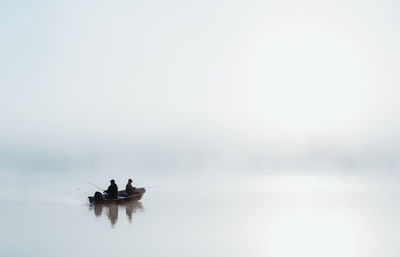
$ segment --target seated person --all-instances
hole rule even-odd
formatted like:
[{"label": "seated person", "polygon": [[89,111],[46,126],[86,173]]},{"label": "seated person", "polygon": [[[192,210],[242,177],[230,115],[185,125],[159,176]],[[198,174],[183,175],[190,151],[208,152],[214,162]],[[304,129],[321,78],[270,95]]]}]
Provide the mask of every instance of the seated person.
[{"label": "seated person", "polygon": [[114,179],[110,180],[111,184],[106,191],[103,191],[108,194],[108,198],[115,199],[119,198],[118,197],[118,189],[117,184],[116,184]]},{"label": "seated person", "polygon": [[128,195],[131,195],[135,193],[135,187],[132,186],[132,179],[129,179],[127,185],[126,184],[126,189],[125,189]]}]

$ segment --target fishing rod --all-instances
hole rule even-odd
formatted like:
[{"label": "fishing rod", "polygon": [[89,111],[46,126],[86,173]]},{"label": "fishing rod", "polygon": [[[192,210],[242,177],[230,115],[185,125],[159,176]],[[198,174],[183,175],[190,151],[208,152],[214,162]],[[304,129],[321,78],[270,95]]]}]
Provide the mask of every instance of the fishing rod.
[{"label": "fishing rod", "polygon": [[90,182],[84,179],[82,179],[83,181],[99,189],[103,191],[105,191],[105,190]]},{"label": "fishing rod", "polygon": [[[105,190],[90,182],[84,179],[82,179],[83,181],[103,191],[105,191]],[[147,188],[158,188],[161,186],[135,186],[138,188],[142,187]]]},{"label": "fishing rod", "polygon": [[160,186],[134,186],[137,188],[160,188]]}]

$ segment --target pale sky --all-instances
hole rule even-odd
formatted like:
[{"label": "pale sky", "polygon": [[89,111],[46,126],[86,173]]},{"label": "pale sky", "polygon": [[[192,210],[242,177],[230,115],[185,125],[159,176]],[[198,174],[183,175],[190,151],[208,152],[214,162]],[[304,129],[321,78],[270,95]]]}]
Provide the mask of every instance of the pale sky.
[{"label": "pale sky", "polygon": [[78,151],[81,157],[97,151],[119,155],[166,159],[172,162],[191,162],[196,155],[193,166],[221,159],[219,163],[240,159],[244,169],[274,167],[287,162],[304,169],[311,162],[323,166],[338,162],[344,165],[396,169],[400,141],[398,130],[400,126],[399,79],[400,59],[400,5],[395,1],[120,1],[6,1],[0,3],[0,69],[0,149],[3,161],[35,158],[50,159],[59,154],[66,158]]}]

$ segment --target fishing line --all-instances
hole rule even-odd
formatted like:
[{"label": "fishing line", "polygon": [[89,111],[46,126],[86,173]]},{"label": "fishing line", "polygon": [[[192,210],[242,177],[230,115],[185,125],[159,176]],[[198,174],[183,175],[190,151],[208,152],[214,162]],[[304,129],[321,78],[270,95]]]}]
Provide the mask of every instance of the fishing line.
[{"label": "fishing line", "polygon": [[77,187],[76,189],[79,191],[80,191],[88,195],[89,197],[90,195],[90,194],[83,190]]}]

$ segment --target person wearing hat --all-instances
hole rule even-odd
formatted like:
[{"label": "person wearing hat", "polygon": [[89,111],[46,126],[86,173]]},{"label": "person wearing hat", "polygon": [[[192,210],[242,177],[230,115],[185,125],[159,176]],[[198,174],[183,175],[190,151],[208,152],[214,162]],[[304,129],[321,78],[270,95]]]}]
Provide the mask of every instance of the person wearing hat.
[{"label": "person wearing hat", "polygon": [[132,179],[129,179],[127,185],[126,184],[126,189],[125,189],[128,195],[134,194],[135,187],[132,186]]},{"label": "person wearing hat", "polygon": [[109,198],[116,199],[118,198],[118,189],[117,184],[116,184],[114,179],[110,180],[110,182],[111,183],[107,190],[103,192],[107,193]]}]

